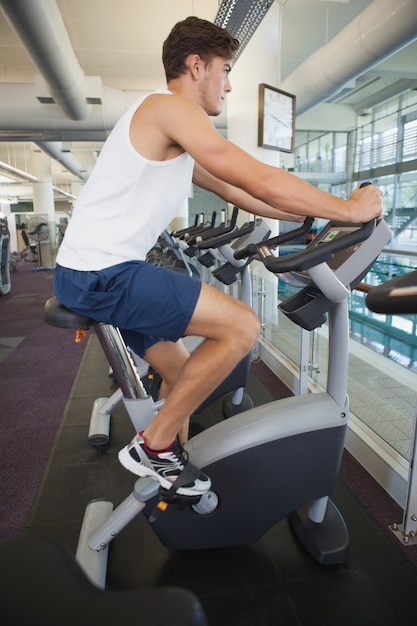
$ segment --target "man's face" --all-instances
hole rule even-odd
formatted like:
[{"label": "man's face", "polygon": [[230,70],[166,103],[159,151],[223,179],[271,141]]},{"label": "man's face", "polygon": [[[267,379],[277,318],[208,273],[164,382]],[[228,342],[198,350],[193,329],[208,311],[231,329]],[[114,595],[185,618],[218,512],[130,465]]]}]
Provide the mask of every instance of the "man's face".
[{"label": "man's face", "polygon": [[231,87],[229,79],[229,74],[231,70],[231,64],[229,60],[221,57],[215,57],[211,62],[205,66],[205,70],[198,87],[200,99],[199,103],[209,116],[216,116],[221,113],[227,94],[231,92]]}]

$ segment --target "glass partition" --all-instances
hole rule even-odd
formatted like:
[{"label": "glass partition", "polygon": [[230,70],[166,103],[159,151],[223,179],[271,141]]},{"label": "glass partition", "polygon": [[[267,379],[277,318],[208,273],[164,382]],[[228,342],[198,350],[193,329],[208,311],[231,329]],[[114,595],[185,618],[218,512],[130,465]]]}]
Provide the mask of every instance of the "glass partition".
[{"label": "glass partition", "polygon": [[300,353],[301,329],[295,325],[283,314],[278,309],[278,304],[285,297],[285,286],[270,273],[265,274],[262,272],[260,280],[261,289],[258,314],[262,327],[262,337],[275,348],[298,369],[300,368]]}]

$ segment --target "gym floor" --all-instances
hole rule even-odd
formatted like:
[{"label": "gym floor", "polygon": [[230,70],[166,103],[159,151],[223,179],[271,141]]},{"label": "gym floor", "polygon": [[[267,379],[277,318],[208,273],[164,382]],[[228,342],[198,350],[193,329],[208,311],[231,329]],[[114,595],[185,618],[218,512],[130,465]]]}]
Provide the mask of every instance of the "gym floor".
[{"label": "gym floor", "polygon": [[[211,624],[216,626],[329,625],[350,626],[354,624],[390,626],[403,616],[411,619],[416,612],[417,568],[388,529],[376,519],[349,486],[342,472],[333,499],[345,518],[351,537],[350,555],[347,563],[339,566],[319,566],[297,543],[285,519],[255,544],[216,550],[175,552],[162,546],[143,516],[139,516],[110,544],[107,586],[114,589],[167,585],[182,586],[194,592],[200,599]],[[96,337],[91,335],[67,404],[59,432],[25,532],[41,534],[56,539],[75,553],[79,531],[86,504],[93,499],[109,499],[117,506],[130,492],[136,478],[118,464],[117,453],[135,434],[122,404],[113,412],[110,443],[103,451],[92,448],[86,441],[91,406],[96,397],[109,395],[115,388],[108,376],[108,367]],[[253,364],[248,390],[256,405],[267,402],[286,392],[261,364]],[[220,407],[216,404],[192,419],[192,432],[215,423]],[[348,476],[354,466],[352,459],[344,459],[344,473]],[[236,525],[242,515],[256,515],[248,502],[248,510],[237,512]],[[367,493],[370,500],[375,499],[376,491]]]}]

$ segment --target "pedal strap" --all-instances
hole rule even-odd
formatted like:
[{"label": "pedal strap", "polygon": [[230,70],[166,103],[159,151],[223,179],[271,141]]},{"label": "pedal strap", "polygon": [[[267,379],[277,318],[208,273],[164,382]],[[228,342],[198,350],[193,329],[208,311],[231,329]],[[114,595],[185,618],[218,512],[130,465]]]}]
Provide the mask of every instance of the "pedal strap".
[{"label": "pedal strap", "polygon": [[[160,497],[158,503],[148,520],[150,523],[154,523],[159,515],[166,507],[161,506],[161,502],[166,504],[175,497],[177,491],[181,486],[189,484],[200,476],[201,471],[191,463],[187,461],[183,469],[180,473],[177,478],[169,489],[162,492],[160,490]],[[200,496],[193,496],[193,500],[197,500]],[[185,500],[190,499],[190,496],[183,496]],[[176,498],[182,498],[180,493]]]},{"label": "pedal strap", "polygon": [[180,473],[170,488],[166,493],[166,497],[174,495],[179,488],[184,485],[188,484],[192,482],[200,476],[201,472],[200,470],[187,460],[183,470]]}]

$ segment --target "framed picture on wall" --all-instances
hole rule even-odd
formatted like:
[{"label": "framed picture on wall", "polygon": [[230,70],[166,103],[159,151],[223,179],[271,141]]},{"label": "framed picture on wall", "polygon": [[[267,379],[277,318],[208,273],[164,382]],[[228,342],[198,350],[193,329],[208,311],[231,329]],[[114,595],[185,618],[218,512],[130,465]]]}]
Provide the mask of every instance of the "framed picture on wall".
[{"label": "framed picture on wall", "polygon": [[290,153],[294,151],[295,115],[295,107],[296,97],[293,95],[281,90],[263,83],[259,85],[259,102],[258,125],[258,146],[266,148]]}]

